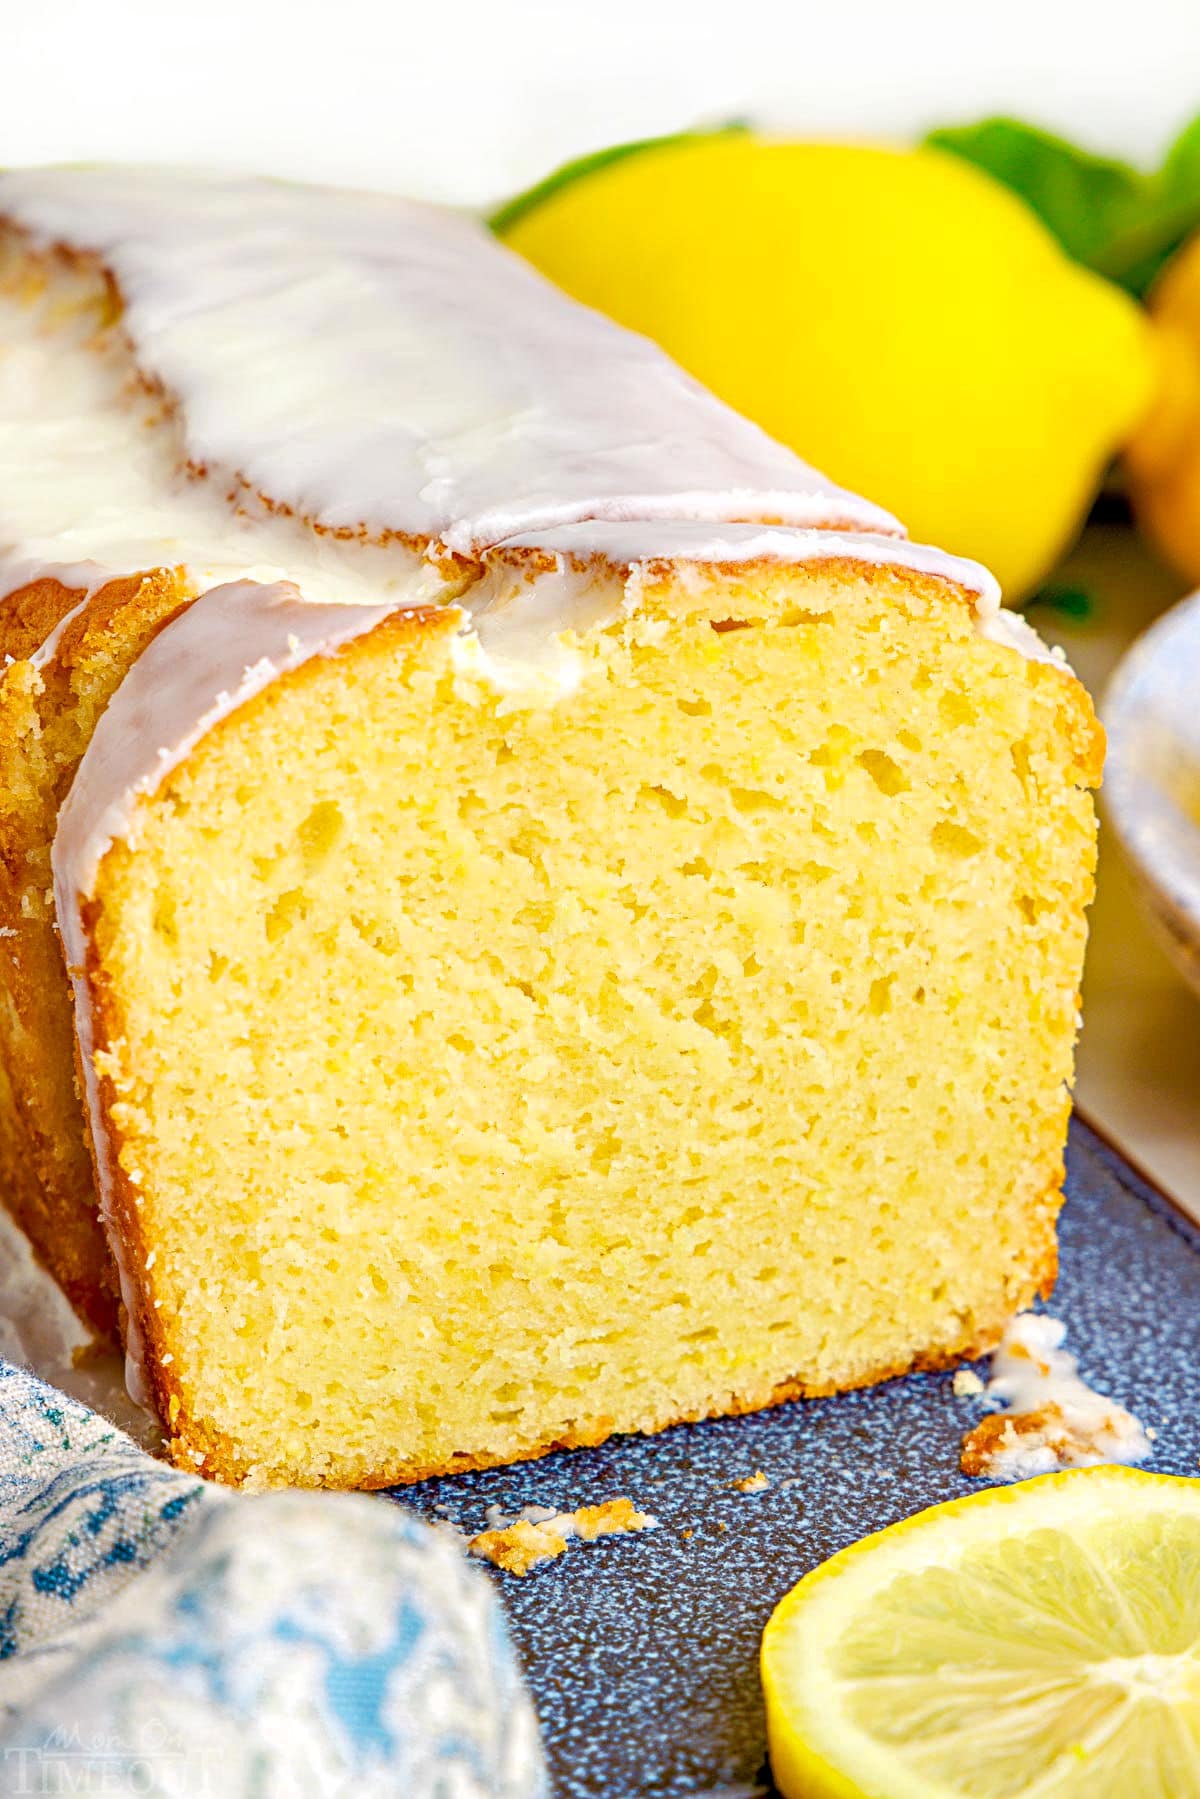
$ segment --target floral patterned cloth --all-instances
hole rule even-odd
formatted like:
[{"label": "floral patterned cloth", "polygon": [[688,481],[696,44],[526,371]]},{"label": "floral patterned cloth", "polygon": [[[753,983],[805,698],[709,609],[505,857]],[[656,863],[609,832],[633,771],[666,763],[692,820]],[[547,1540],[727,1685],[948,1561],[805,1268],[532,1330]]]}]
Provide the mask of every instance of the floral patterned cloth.
[{"label": "floral patterned cloth", "polygon": [[460,1545],[383,1498],[315,1493],[235,1494],[157,1463],[110,1423],[11,1364],[0,1361],[0,1794],[145,1794],[154,1799],[213,1794],[219,1799],[398,1799],[544,1799],[546,1784],[534,1717],[488,1580],[467,1565]]}]

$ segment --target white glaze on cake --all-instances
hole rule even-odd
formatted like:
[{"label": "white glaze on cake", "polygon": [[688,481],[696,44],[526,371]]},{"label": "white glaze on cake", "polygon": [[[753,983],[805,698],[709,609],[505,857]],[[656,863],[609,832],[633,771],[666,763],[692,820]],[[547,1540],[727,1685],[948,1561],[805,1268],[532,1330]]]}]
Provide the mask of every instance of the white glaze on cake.
[{"label": "white glaze on cake", "polygon": [[976,615],[977,633],[984,639],[1014,650],[1026,660],[1051,664],[1072,673],[1066,654],[1060,646],[1048,646],[1036,630],[1023,615],[1000,605],[998,599],[996,606],[978,608]]},{"label": "white glaze on cake", "polygon": [[117,279],[139,365],[178,400],[186,457],[329,527],[405,532],[469,554],[519,533],[583,519],[753,519],[903,533],[888,513],[838,488],[705,391],[656,347],[569,300],[466,215],[389,196],[151,169],[72,167],[0,175],[0,210],[40,244],[94,252]]},{"label": "white glaze on cake", "polygon": [[970,594],[977,633],[992,637],[998,620],[1011,619],[1031,642],[999,637],[1030,659],[1050,659],[1051,653],[1024,620],[1002,611],[998,584],[983,566],[926,546],[865,533],[731,523],[717,527],[706,521],[588,521],[548,531],[526,533],[496,547],[482,566],[482,575],[463,597],[463,606],[498,670],[504,661],[549,666],[559,634],[604,626],[636,611],[644,584],[669,568],[682,586],[692,577],[704,580],[709,570],[774,562],[790,566],[843,560],[879,568],[899,566],[954,583]]},{"label": "white glaze on cake", "polygon": [[981,565],[928,546],[848,529],[835,532],[738,521],[717,526],[705,521],[680,519],[665,521],[582,522],[550,530],[522,532],[499,549],[529,549],[576,560],[601,559],[614,567],[627,569],[680,562],[715,567],[766,562],[796,563],[843,558],[878,567],[899,566],[953,582],[974,595],[976,618],[994,613],[1000,607],[1000,590],[993,576]]},{"label": "white glaze on cake", "polygon": [[86,611],[95,590],[93,571],[81,568],[71,572],[71,581],[63,583],[76,591],[82,590],[82,596],[59,620],[49,635],[28,658],[30,665],[39,671],[45,668],[57,656],[60,644],[67,629],[76,619]]},{"label": "white glaze on cake", "polygon": [[189,478],[175,420],[164,418],[161,402],[137,387],[137,367],[119,333],[98,328],[97,317],[106,293],[97,275],[63,273],[43,300],[31,304],[0,286],[0,596],[48,575],[85,597],[113,578],[165,567],[185,567],[196,590],[238,579],[295,580],[314,601],[372,603],[410,592],[414,569],[422,569],[431,598],[445,589],[445,577],[399,541],[380,546],[318,533],[286,515],[237,508],[214,481]]}]

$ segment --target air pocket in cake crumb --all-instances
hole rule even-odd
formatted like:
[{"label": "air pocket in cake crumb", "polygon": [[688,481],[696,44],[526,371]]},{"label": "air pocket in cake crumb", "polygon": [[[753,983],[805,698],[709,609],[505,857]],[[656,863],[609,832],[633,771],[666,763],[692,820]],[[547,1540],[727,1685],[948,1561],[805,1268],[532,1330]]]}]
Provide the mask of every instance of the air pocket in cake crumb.
[{"label": "air pocket in cake crumb", "polygon": [[589,1544],[605,1536],[635,1533],[657,1528],[659,1521],[650,1514],[639,1511],[626,1496],[566,1513],[534,1505],[525,1507],[515,1518],[506,1519],[497,1507],[487,1509],[490,1528],[469,1540],[469,1552],[518,1577],[526,1574],[535,1566],[564,1554],[570,1539]]}]

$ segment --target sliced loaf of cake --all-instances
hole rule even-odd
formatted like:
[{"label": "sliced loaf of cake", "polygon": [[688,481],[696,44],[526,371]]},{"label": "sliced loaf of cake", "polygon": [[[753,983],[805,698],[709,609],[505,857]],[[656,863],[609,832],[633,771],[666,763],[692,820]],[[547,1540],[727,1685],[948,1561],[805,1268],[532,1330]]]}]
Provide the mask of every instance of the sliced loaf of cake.
[{"label": "sliced loaf of cake", "polygon": [[650,346],[567,301],[465,219],[390,198],[149,172],[92,169],[0,175],[0,649],[1,1151],[9,1203],[84,1314],[124,1331],[133,1387],[163,1418],[177,1460],[229,1481],[378,1486],[852,1386],[989,1348],[1017,1309],[1052,1284],[1101,737],[1083,688],[1008,614],[982,569],[908,543],[894,519],[836,489],[708,396]]}]

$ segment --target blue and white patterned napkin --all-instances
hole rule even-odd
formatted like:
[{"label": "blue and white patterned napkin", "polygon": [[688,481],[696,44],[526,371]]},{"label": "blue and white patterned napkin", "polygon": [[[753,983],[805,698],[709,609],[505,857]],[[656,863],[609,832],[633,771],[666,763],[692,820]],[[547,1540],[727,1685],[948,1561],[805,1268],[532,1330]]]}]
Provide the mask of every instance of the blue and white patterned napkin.
[{"label": "blue and white patterned napkin", "polygon": [[138,1794],[155,1799],[338,1799],[544,1799],[547,1788],[534,1717],[488,1578],[467,1564],[460,1545],[383,1498],[295,1492],[247,1496],[218,1488],[155,1461],[108,1421],[9,1363],[0,1361],[0,1793]]}]

